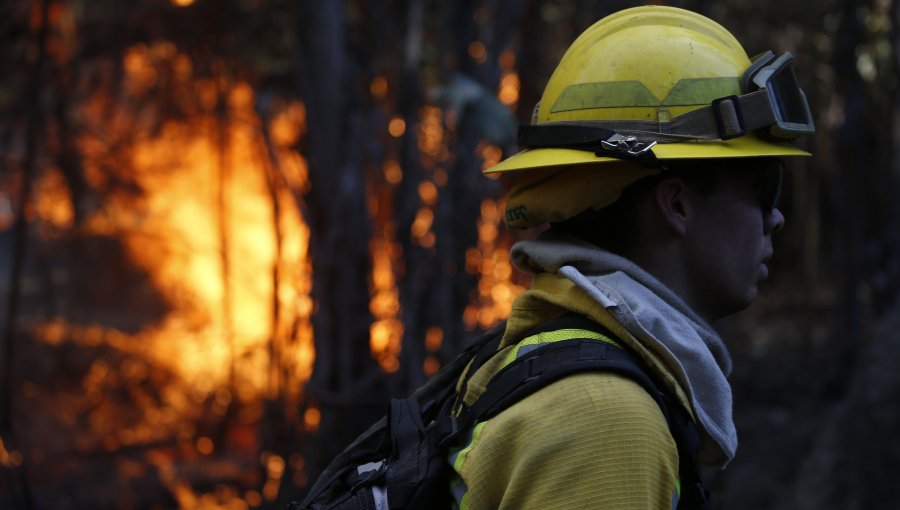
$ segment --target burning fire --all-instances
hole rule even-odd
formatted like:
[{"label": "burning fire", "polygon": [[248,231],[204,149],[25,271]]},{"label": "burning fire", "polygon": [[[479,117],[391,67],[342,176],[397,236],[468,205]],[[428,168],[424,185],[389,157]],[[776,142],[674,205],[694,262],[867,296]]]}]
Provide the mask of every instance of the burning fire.
[{"label": "burning fire", "polygon": [[[126,90],[138,98],[159,79],[158,62],[167,62],[185,88],[200,97],[206,110],[187,120],[167,120],[157,132],[143,131],[128,150],[126,163],[141,195],[108,195],[99,210],[80,226],[86,236],[113,236],[121,240],[131,261],[144,270],[171,309],[162,319],[134,333],[101,324],[79,324],[57,317],[32,326],[37,339],[52,346],[68,342],[90,347],[107,346],[122,354],[122,359],[97,358],[81,382],[80,396],[59,412],[67,421],[83,415],[86,428],[75,441],[76,450],[116,452],[123,447],[149,445],[175,439],[179,449],[201,456],[215,455],[227,440],[231,448],[246,452],[260,451],[254,424],[260,422],[262,400],[279,398],[287,415],[298,412],[304,382],[310,378],[314,356],[311,325],[311,270],[307,256],[309,233],[294,200],[308,187],[306,163],[293,147],[305,129],[305,113],[301,103],[283,104],[271,118],[262,119],[254,108],[255,93],[247,83],[224,83],[193,78],[190,60],[169,43],[133,46],[124,56]],[[176,458],[170,450],[149,448],[146,458],[183,508],[232,506],[242,508],[276,498],[286,461],[273,453],[264,453],[259,462],[266,474],[260,492],[221,488],[210,494],[196,494],[175,466]],[[79,140],[89,184],[102,190],[109,175],[110,134],[127,126],[128,120],[118,114],[107,117],[108,99],[99,94],[88,101],[79,113],[96,135]],[[35,187],[34,217],[44,237],[72,227],[74,214],[67,185],[58,170],[49,168]],[[222,420],[233,409],[237,413],[226,436],[217,437],[196,427],[204,411]],[[139,407],[139,416],[127,412],[106,395],[124,388]],[[7,452],[0,443],[0,462],[7,466],[21,462],[21,452]],[[40,388],[26,381],[25,398],[40,398]],[[140,476],[143,467],[119,474]],[[227,115],[219,115],[217,105],[224,103]],[[292,463],[302,476],[302,461]]]},{"label": "burning fire", "polygon": [[[144,357],[171,368],[199,393],[208,395],[234,377],[241,397],[251,399],[266,393],[268,381],[267,341],[283,341],[283,360],[294,360],[292,368],[297,380],[308,379],[313,359],[311,332],[307,320],[313,306],[309,298],[311,278],[307,259],[308,228],[290,204],[293,199],[287,184],[273,191],[267,188],[265,146],[259,134],[259,120],[252,109],[253,91],[245,84],[235,84],[227,94],[232,117],[251,122],[230,122],[225,128],[225,148],[217,146],[216,135],[219,121],[211,117],[189,123],[167,122],[159,134],[142,140],[134,147],[132,162],[145,196],[139,203],[114,200],[87,222],[89,233],[114,234],[125,240],[131,259],[148,271],[160,292],[173,304],[173,312],[159,324],[138,334],[140,341],[114,330],[103,330],[99,336],[128,350],[139,349]],[[294,124],[285,117],[302,115],[295,104],[271,123],[274,143],[280,147],[276,159],[293,186],[304,186],[306,171],[302,158],[286,149],[300,133],[289,132]],[[283,338],[292,324],[284,323],[285,316],[301,321],[296,338]],[[290,274],[280,281],[276,297],[272,274],[276,270]],[[272,313],[273,301],[285,312],[276,325]],[[281,203],[279,218],[273,216],[273,199]],[[50,201],[58,203],[49,193],[38,202]],[[66,216],[57,208],[55,217],[61,220]],[[78,328],[63,328],[77,334]]]},{"label": "burning fire", "polygon": [[500,240],[500,225],[504,208],[502,201],[485,200],[481,207],[481,217],[478,223],[478,245],[468,249],[466,253],[466,270],[470,273],[480,276],[476,292],[464,312],[464,322],[467,329],[472,330],[478,327],[485,329],[490,327],[499,320],[506,318],[511,313],[513,301],[524,291],[524,287],[514,282],[512,278],[513,268],[509,258],[510,240],[508,234]]},{"label": "burning fire", "polygon": [[[253,427],[263,416],[263,400],[279,400],[288,416],[298,412],[304,382],[309,379],[315,357],[310,319],[314,306],[311,298],[312,272],[307,254],[310,233],[295,202],[309,187],[307,163],[294,148],[306,130],[304,106],[298,102],[279,104],[270,118],[255,110],[255,92],[248,83],[196,78],[191,60],[169,42],[132,46],[123,57],[126,93],[138,102],[160,80],[173,80],[189,95],[200,98],[200,109],[186,119],[165,121],[158,130],[140,129],[127,151],[109,146],[114,133],[133,129],[142,112],[116,111],[108,102],[116,100],[100,93],[86,101],[77,113],[89,134],[78,141],[88,185],[104,190],[112,178],[110,164],[129,168],[141,195],[111,195],[79,226],[87,236],[110,236],[121,240],[131,261],[145,271],[170,309],[159,321],[136,332],[100,324],[83,324],[57,317],[32,325],[34,336],[46,345],[104,346],[124,355],[123,362],[95,359],[81,382],[79,399],[60,412],[65,422],[84,422],[86,430],[75,441],[76,451],[112,451],[174,439],[173,448],[149,448],[146,458],[182,508],[245,507],[276,499],[289,467],[295,474],[292,483],[304,485],[303,458],[263,451]],[[397,160],[387,159],[376,183],[370,183],[369,210],[377,227],[370,246],[372,260],[370,348],[385,373],[398,370],[403,328],[397,278],[403,257],[397,238],[408,235],[414,245],[430,250],[436,246],[435,210],[442,187],[447,184],[448,138],[446,111],[425,105],[414,120],[393,116],[384,128],[391,137],[400,137],[414,128],[425,176],[416,186],[420,203],[409,232],[397,232],[389,203],[405,175]],[[466,253],[466,270],[481,277],[463,319],[467,329],[486,328],[509,315],[513,301],[524,289],[513,281],[509,254],[510,237],[501,230],[503,203],[488,198],[481,205],[477,244]],[[262,473],[257,490],[242,491],[222,484],[210,493],[198,494],[175,464],[180,454],[193,458],[216,456],[226,444],[254,455]],[[75,212],[62,171],[50,167],[35,186],[34,218],[42,236],[50,237],[73,227]],[[423,340],[429,353],[422,370],[430,376],[441,366],[437,356],[445,337],[440,327],[430,327]],[[497,98],[512,108],[518,102],[518,79],[507,56]],[[237,411],[234,428],[220,437],[198,424],[205,413],[221,420]],[[130,417],[104,395],[124,387],[140,409]],[[6,448],[0,441],[0,466],[21,465],[24,453]],[[303,416],[290,416],[310,430],[319,427],[320,411],[310,406]],[[486,143],[477,149],[486,166],[499,160],[502,150]],[[378,76],[369,86],[374,98],[388,94],[388,80]],[[0,197],[0,227],[10,223],[9,200]],[[121,476],[140,476],[146,468],[136,464],[123,467]],[[35,383],[24,382],[25,398],[35,398],[41,392]],[[483,58],[484,46],[472,46],[473,58]],[[190,6],[193,0],[171,0],[174,5]],[[110,161],[110,154],[126,154],[123,161]]]},{"label": "burning fire", "polygon": [[373,266],[372,273],[372,297],[370,303],[370,310],[375,318],[370,328],[370,347],[374,357],[378,360],[381,367],[385,372],[395,372],[399,367],[398,356],[400,352],[404,328],[399,316],[400,312],[399,292],[396,285],[393,266],[396,259],[399,255],[397,251],[397,245],[387,238],[376,238],[371,241],[371,249]]},{"label": "burning fire", "polygon": [[502,72],[498,94],[497,95],[500,102],[515,109],[519,99],[519,94],[521,86],[518,74],[515,70],[516,57],[514,51],[508,50],[501,54],[499,61]]},{"label": "burning fire", "polygon": [[[481,205],[481,216],[478,222],[478,245],[468,249],[466,255],[466,270],[471,274],[479,275],[479,284],[464,312],[464,322],[467,329],[472,330],[477,327],[485,329],[510,315],[513,301],[526,289],[513,279],[513,268],[509,258],[509,252],[512,242],[510,234],[502,230],[501,225],[506,202],[502,200],[486,199]],[[516,60],[514,51],[508,50],[500,54],[499,61],[502,72],[497,97],[500,102],[515,110],[519,99],[520,83],[515,67]],[[500,162],[503,149],[483,142],[476,150],[482,158],[482,170]]]}]

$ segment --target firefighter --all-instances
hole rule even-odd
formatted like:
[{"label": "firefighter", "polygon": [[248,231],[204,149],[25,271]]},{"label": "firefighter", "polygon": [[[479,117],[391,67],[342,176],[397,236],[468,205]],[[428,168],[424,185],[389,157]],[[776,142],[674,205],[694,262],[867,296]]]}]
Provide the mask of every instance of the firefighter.
[{"label": "firefighter", "polygon": [[[571,329],[537,333],[542,325],[562,317],[587,318],[606,329],[598,338],[635,352],[675,405],[684,409],[700,433],[699,462],[722,468],[734,457],[738,442],[733,420],[729,352],[711,324],[752,304],[773,255],[772,237],[785,223],[778,205],[783,159],[810,155],[789,143],[815,131],[810,109],[793,73],[793,55],[768,52],[751,59],[733,35],[712,20],[692,12],[665,6],[644,6],[617,12],[595,23],[573,42],[551,77],[529,124],[519,129],[519,144],[525,149],[486,171],[516,175],[507,201],[506,224],[514,229],[550,226],[534,238],[515,244],[510,254],[517,268],[534,274],[532,287],[516,301],[500,347],[504,354],[466,379],[461,393],[470,402],[508,361],[533,347],[588,332]],[[468,431],[448,457],[454,469],[453,496],[462,508],[552,508],[659,509],[703,507],[706,493],[685,485],[684,461],[662,409],[643,387],[614,373],[585,373],[556,381]]]}]

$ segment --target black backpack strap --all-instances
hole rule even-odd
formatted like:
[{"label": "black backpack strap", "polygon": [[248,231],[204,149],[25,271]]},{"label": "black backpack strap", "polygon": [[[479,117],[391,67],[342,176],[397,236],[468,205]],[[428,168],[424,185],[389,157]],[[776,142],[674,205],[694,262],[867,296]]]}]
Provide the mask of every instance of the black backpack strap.
[{"label": "black backpack strap", "polygon": [[388,416],[390,425],[390,437],[392,444],[392,458],[385,475],[386,488],[389,502],[405,503],[411,499],[415,492],[417,486],[426,478],[428,470],[428,450],[421,447],[426,435],[425,426],[422,421],[421,407],[414,397],[405,399],[395,399],[391,400]]},{"label": "black backpack strap", "polygon": [[[497,353],[505,331],[505,322],[492,329],[480,340],[478,345],[470,347],[471,354],[466,357],[473,359],[460,386],[462,390],[458,393],[450,406],[444,409],[436,415],[436,423],[429,431],[437,444],[446,445],[455,440],[458,434],[474,423],[469,416],[472,411],[467,411],[463,401],[469,380],[478,370],[485,363]],[[550,332],[566,329],[580,329],[592,331],[612,339],[614,335],[600,324],[584,316],[573,313],[566,313],[529,330],[522,338],[526,338],[545,332]],[[503,409],[518,399],[523,398],[529,393],[539,388],[518,393],[503,405]],[[510,385],[518,382],[514,377],[509,377]],[[478,400],[484,400],[482,395]]]},{"label": "black backpack strap", "polygon": [[693,422],[684,410],[678,407],[674,412],[669,412],[666,417],[673,437],[676,442],[679,454],[679,473],[681,480],[678,509],[685,510],[712,510],[713,506],[709,493],[703,486],[700,474],[700,466],[698,455],[700,444],[700,435]]},{"label": "black backpack strap", "polygon": [[459,414],[460,429],[465,430],[476,422],[489,419],[510,406],[542,388],[567,376],[583,372],[598,371],[618,373],[638,383],[658,401],[661,394],[645,371],[636,363],[632,355],[623,349],[606,342],[584,338],[574,338],[542,346],[518,358],[497,373],[478,400]]},{"label": "black backpack strap", "polygon": [[[585,372],[612,372],[628,378],[641,385],[658,404],[667,422],[679,454],[679,476],[681,486],[678,509],[712,510],[709,494],[702,486],[698,456],[700,436],[690,417],[680,404],[673,402],[661,389],[641,360],[633,353],[617,344],[590,338],[572,338],[543,345],[517,358],[497,373],[477,401],[468,407],[464,407],[458,416],[453,438],[460,432],[467,430],[476,423],[490,419],[512,405],[544,387],[567,376]],[[616,338],[605,327],[586,317],[568,314],[546,324],[525,336],[567,328],[588,330],[610,338]]]},{"label": "black backpack strap", "polygon": [[[332,504],[321,508],[338,508],[336,504],[351,498],[356,489],[376,478],[387,476],[387,463],[364,474],[358,473],[360,463],[386,460],[387,455],[402,456],[408,460],[402,466],[414,466],[418,473],[422,473],[418,452],[411,452],[408,447],[422,432],[422,425],[427,426],[432,419],[449,414],[449,405],[455,398],[455,385],[465,368],[473,358],[481,357],[485,359],[495,352],[505,329],[505,323],[501,323],[478,338],[453,360],[444,366],[407,399],[392,399],[387,415],[374,424],[365,432],[359,436],[328,464],[300,503],[293,505],[297,508],[319,508],[317,501],[328,501]],[[406,476],[394,470],[389,476],[395,480]],[[404,496],[397,496],[398,501]]]},{"label": "black backpack strap", "polygon": [[455,398],[450,400],[447,414],[460,407],[469,381],[476,371],[492,357],[496,355],[505,330],[505,322],[493,329],[482,338],[477,347],[470,347],[472,354],[466,357],[472,360],[464,376],[464,381],[453,381],[453,385],[454,391],[458,383],[462,391],[456,393]]}]

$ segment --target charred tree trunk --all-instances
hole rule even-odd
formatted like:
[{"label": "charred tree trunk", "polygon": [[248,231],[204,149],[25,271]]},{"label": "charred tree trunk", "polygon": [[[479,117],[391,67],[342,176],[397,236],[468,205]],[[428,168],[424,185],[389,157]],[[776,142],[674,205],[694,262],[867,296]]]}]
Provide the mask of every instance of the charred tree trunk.
[{"label": "charred tree trunk", "polygon": [[365,135],[359,107],[348,100],[357,96],[358,87],[352,61],[345,53],[344,2],[321,2],[305,0],[299,8],[299,84],[307,113],[308,134],[305,145],[309,166],[310,192],[297,198],[305,202],[311,234],[309,248],[314,277],[312,293],[315,309],[312,319],[316,353],[313,375],[307,386],[307,406],[318,406],[321,418],[314,436],[305,441],[307,474],[313,479],[327,462],[382,411],[383,401],[379,388],[382,376],[369,351],[369,327],[371,323],[368,300],[370,222],[366,208],[364,178],[360,152]]},{"label": "charred tree trunk", "polygon": [[865,118],[866,100],[863,80],[857,68],[857,49],[863,41],[863,29],[859,16],[862,2],[855,0],[843,0],[840,4],[841,27],[835,42],[834,66],[836,71],[836,88],[845,100],[844,121],[835,134],[835,144],[837,180],[833,189],[840,194],[834,198],[841,205],[840,232],[838,249],[841,279],[840,285],[844,311],[841,335],[848,359],[854,359],[858,346],[857,341],[862,330],[862,304],[860,300],[860,285],[862,281],[865,213],[864,181],[869,170],[872,138]]},{"label": "charred tree trunk", "polygon": [[419,112],[423,104],[422,86],[420,76],[422,49],[422,28],[424,12],[423,0],[413,0],[408,6],[407,35],[404,47],[405,57],[399,85],[398,102],[398,112],[408,125],[400,145],[400,163],[404,175],[396,200],[397,208],[398,242],[402,250],[404,272],[398,280],[398,290],[404,328],[399,373],[393,378],[391,392],[395,395],[404,395],[424,381],[422,368],[425,357],[423,340],[426,326],[423,322],[423,310],[429,306],[427,294],[430,277],[430,248],[419,245],[412,237],[412,227],[422,204],[418,191],[419,185],[428,179],[422,167],[418,145]]},{"label": "charred tree trunk", "polygon": [[[221,305],[222,321],[222,337],[228,348],[229,355],[228,378],[228,390],[232,397],[229,402],[216,431],[216,442],[221,444],[229,427],[237,407],[237,361],[239,355],[236,351],[232,302],[231,225],[229,196],[229,187],[231,183],[231,165],[229,159],[230,122],[227,105],[228,82],[225,76],[218,76],[217,80],[219,89],[216,110],[215,136],[217,153],[217,172],[216,207],[219,249],[220,275],[222,287]],[[219,73],[224,73],[225,69],[219,69]]]},{"label": "charred tree trunk", "polygon": [[270,314],[271,327],[268,348],[269,363],[267,380],[268,390],[268,398],[274,401],[281,401],[284,389],[280,375],[282,363],[280,359],[283,337],[280,325],[282,319],[281,306],[279,297],[280,293],[282,276],[283,240],[284,236],[281,224],[282,211],[279,196],[281,188],[280,184],[278,162],[268,129],[268,120],[264,114],[260,112],[262,136],[262,160],[266,161],[265,168],[267,189],[271,203],[272,227],[274,238],[275,259],[272,268],[271,316]]},{"label": "charred tree trunk", "polygon": [[[285,458],[302,448],[293,429],[296,423],[290,423],[287,406],[291,404],[286,397],[286,380],[283,375],[285,369],[284,365],[283,350],[286,346],[286,339],[282,325],[282,309],[279,295],[281,290],[284,233],[281,222],[282,210],[279,196],[282,189],[281,173],[275,147],[272,142],[269,130],[269,121],[264,110],[258,107],[257,111],[261,121],[261,160],[265,162],[264,167],[267,189],[271,203],[272,223],[275,255],[271,273],[272,281],[271,306],[271,327],[267,348],[268,359],[267,388],[264,404],[263,418],[259,428],[261,451],[274,452]],[[281,484],[279,496],[270,508],[283,508],[293,495],[284,490],[287,484]],[[290,463],[285,463],[283,479],[292,480],[294,473]],[[267,477],[267,466],[261,464],[259,468],[260,477]]]},{"label": "charred tree trunk", "polygon": [[73,212],[73,227],[76,232],[93,208],[88,199],[90,189],[85,179],[81,156],[77,149],[68,112],[70,105],[70,94],[72,75],[69,64],[64,69],[59,66],[53,66],[54,84],[57,92],[53,107],[53,117],[57,133],[56,140],[58,145],[51,149],[68,186]]},{"label": "charred tree trunk", "polygon": [[[442,38],[445,42],[444,51],[460,62],[458,74],[445,76],[453,98],[447,106],[455,120],[448,138],[449,149],[453,157],[448,166],[448,181],[438,200],[436,219],[438,238],[436,267],[441,269],[434,284],[439,291],[435,306],[443,315],[439,318],[445,332],[440,354],[443,360],[452,359],[473,333],[464,329],[463,314],[478,283],[478,275],[466,274],[466,251],[478,244],[478,222],[483,201],[488,198],[498,198],[502,191],[497,182],[485,178],[481,172],[483,160],[478,150],[481,143],[490,143],[508,151],[512,150],[516,124],[512,113],[495,98],[501,75],[499,60],[502,53],[510,47],[513,36],[518,30],[526,9],[522,2],[504,1],[490,11],[490,16],[480,31],[475,30],[471,13],[479,5],[444,4],[447,11],[440,17],[455,20],[453,25],[444,27]],[[469,45],[474,40],[482,41],[486,50],[486,57],[479,63],[469,55]]]},{"label": "charred tree trunk", "polygon": [[[547,32],[541,12],[541,2],[537,0],[530,0],[525,5],[520,34],[520,44],[516,62],[539,62],[545,55],[545,40]],[[543,89],[548,77],[543,75],[546,66],[538,65],[523,65],[518,65],[521,83],[517,113],[518,120],[522,123],[530,123],[533,112],[543,93]]]},{"label": "charred tree trunk", "polygon": [[[481,176],[481,159],[476,150],[482,142],[497,143],[497,117],[507,121],[511,114],[494,98],[500,79],[500,55],[509,47],[522,13],[520,2],[503,2],[488,10],[479,29],[473,21],[473,12],[486,6],[479,2],[444,4],[437,8],[434,18],[451,20],[451,24],[442,28],[441,61],[452,60],[466,73],[454,72],[444,77],[448,83],[444,103],[434,104],[424,90],[423,69],[427,72],[431,63],[423,59],[423,30],[426,2],[413,2],[408,7],[405,65],[401,76],[398,109],[408,126],[401,143],[400,160],[405,174],[397,200],[398,241],[402,247],[405,271],[399,283],[404,332],[399,375],[393,379],[392,394],[407,394],[425,381],[423,366],[430,353],[424,347],[429,328],[439,327],[442,333],[441,352],[444,359],[453,358],[464,342],[463,313],[478,279],[465,273],[467,249],[477,244],[477,226],[482,200],[498,195],[498,186]],[[454,126],[443,125],[444,143],[452,156],[449,161],[424,164],[421,148],[423,106],[441,106],[444,115],[455,118]],[[412,235],[413,224],[420,215],[433,217],[430,233],[435,238],[423,244]],[[419,192],[420,186],[437,189],[437,203],[427,203]],[[484,47],[485,58],[472,59],[468,50],[474,42]]]},{"label": "charred tree trunk", "polygon": [[[2,355],[0,367],[0,435],[6,449],[13,449],[17,447],[12,421],[15,404],[14,398],[17,393],[15,373],[22,285],[28,248],[29,210],[31,203],[32,185],[35,177],[37,164],[37,147],[44,128],[41,109],[41,88],[46,58],[46,47],[49,29],[49,0],[42,0],[39,5],[39,24],[33,38],[33,43],[36,54],[30,66],[29,73],[23,87],[25,123],[25,147],[21,168],[22,177],[14,229],[14,242],[9,293],[7,299],[7,322],[3,334]],[[26,509],[34,508],[34,504],[24,465],[12,468],[11,485],[15,500]]]}]

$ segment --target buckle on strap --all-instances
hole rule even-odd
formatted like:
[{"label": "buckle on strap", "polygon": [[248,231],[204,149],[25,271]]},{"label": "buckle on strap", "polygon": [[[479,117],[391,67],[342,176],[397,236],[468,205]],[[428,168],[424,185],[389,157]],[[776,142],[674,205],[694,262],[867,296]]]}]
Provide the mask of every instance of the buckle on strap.
[{"label": "buckle on strap", "polygon": [[601,141],[601,146],[602,150],[597,152],[596,155],[601,156],[606,156],[611,155],[625,159],[633,159],[641,162],[648,163],[655,162],[656,158],[651,149],[656,145],[657,141],[645,142],[638,141],[635,136],[627,136],[617,133],[615,133],[607,139]]},{"label": "buckle on strap", "polygon": [[740,98],[736,95],[732,95],[713,100],[711,104],[712,113],[719,133],[720,139],[726,140],[746,135],[747,130],[740,102]]},{"label": "buckle on strap", "polygon": [[599,157],[610,157],[627,160],[632,160],[644,165],[652,166],[656,164],[656,157],[651,149],[657,141],[646,142],[638,141],[636,137],[623,135],[605,127],[575,122],[561,122],[533,125],[520,125],[518,133],[518,142],[520,146],[531,148],[563,148],[593,152]]}]

